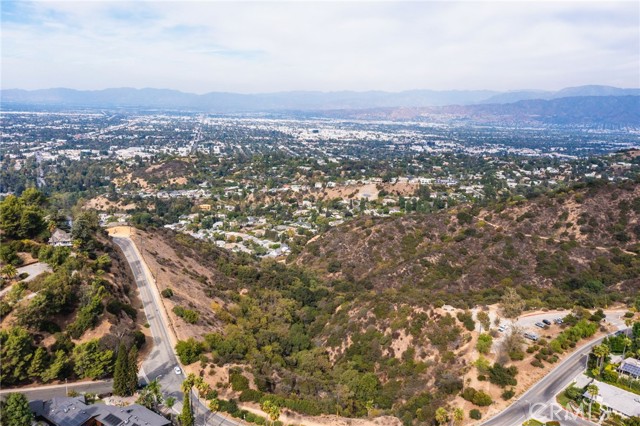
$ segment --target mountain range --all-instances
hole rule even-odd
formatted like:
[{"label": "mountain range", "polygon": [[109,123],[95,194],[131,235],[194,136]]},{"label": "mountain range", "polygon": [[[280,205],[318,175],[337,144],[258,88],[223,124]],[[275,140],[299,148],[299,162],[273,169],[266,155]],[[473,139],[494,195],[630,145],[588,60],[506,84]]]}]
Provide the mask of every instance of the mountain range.
[{"label": "mountain range", "polygon": [[303,91],[281,92],[258,94],[246,94],[219,92],[200,94],[187,93],[175,90],[147,88],[143,89],[125,88],[113,88],[101,90],[89,91],[61,88],[35,90],[7,89],[0,91],[0,101],[4,108],[13,105],[27,105],[53,107],[74,107],[170,109],[201,111],[216,113],[287,111],[315,111],[405,107],[414,108],[453,105],[507,104],[525,100],[551,100],[568,97],[621,96],[640,96],[640,89],[635,88],[627,89],[605,86],[592,85],[567,88],[557,91],[534,91],[530,90],[506,92],[500,92],[485,90],[414,90],[399,92],[369,91],[363,92],[347,91],[329,92]]}]

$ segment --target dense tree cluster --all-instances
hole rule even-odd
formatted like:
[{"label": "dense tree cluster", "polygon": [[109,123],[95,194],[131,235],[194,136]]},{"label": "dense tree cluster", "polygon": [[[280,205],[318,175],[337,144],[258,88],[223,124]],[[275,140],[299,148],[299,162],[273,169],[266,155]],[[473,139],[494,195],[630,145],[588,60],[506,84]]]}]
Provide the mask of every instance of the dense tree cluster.
[{"label": "dense tree cluster", "polygon": [[46,224],[44,220],[44,208],[46,204],[46,198],[36,189],[31,188],[24,191],[20,197],[12,195],[7,196],[0,204],[0,227],[7,238],[35,238],[46,230]]}]

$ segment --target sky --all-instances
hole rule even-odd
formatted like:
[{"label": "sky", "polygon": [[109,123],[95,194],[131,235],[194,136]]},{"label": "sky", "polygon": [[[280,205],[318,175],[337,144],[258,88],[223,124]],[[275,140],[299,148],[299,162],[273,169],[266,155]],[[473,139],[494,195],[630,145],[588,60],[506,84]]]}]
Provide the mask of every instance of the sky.
[{"label": "sky", "polygon": [[191,93],[222,92],[255,93],[298,90],[338,91],[343,90],[373,90],[396,91],[419,89],[486,89],[503,91],[523,89],[557,90],[566,87],[593,84],[640,88],[640,2],[575,0],[570,2],[517,0],[505,1],[292,1],[288,2],[206,1],[1,1],[1,88],[38,89],[60,87],[87,90],[122,87],[175,89]]}]

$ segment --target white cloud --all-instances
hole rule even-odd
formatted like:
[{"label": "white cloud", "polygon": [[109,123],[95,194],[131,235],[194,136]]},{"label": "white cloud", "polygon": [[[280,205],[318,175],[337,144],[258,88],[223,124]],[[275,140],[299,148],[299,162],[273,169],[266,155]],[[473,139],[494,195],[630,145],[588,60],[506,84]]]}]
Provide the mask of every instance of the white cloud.
[{"label": "white cloud", "polygon": [[2,87],[40,88],[67,87],[86,89],[129,86],[173,88],[201,93],[211,91],[259,92],[285,90],[400,90],[420,88],[449,89],[486,88],[504,90],[523,88],[555,89],[580,84],[605,84],[640,87],[640,11],[635,2],[548,2],[544,1],[460,2],[137,2],[51,2],[23,3],[2,15]]}]

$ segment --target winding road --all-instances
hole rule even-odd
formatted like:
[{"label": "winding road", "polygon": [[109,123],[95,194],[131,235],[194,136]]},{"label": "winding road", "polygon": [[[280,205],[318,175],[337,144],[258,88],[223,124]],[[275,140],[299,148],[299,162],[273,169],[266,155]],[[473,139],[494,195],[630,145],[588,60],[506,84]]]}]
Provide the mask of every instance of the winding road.
[{"label": "winding road", "polygon": [[[155,379],[160,383],[164,397],[172,396],[177,399],[173,409],[177,414],[181,411],[183,396],[180,386],[185,378],[184,373],[176,374],[174,368],[180,364],[174,352],[175,338],[170,332],[169,322],[153,277],[132,240],[125,236],[112,236],[113,240],[122,250],[130,266],[138,288],[152,337],[153,348],[141,366],[140,375],[141,382],[147,383]],[[49,399],[56,396],[66,396],[68,390],[87,393],[106,394],[112,392],[113,386],[113,380],[104,380],[77,382],[64,384],[0,390],[0,395],[12,392],[20,392],[26,395],[30,400],[37,399]],[[241,426],[241,422],[218,413],[213,413],[202,403],[196,397],[193,391],[191,398],[196,419],[195,425],[228,426]]]},{"label": "winding road", "polygon": [[562,362],[508,407],[482,424],[482,426],[521,426],[524,421],[532,417],[542,419],[560,421],[563,426],[592,426],[596,424],[580,418],[575,418],[569,413],[560,409],[559,405],[555,404],[555,396],[568,386],[580,372],[585,371],[588,356],[593,346],[601,343],[605,336],[581,347]]},{"label": "winding road", "polygon": [[[131,239],[123,236],[113,236],[113,240],[122,250],[130,266],[140,293],[140,295],[153,339],[153,349],[143,364],[140,372],[146,382],[157,379],[161,385],[165,397],[170,396],[175,397],[177,401],[173,408],[179,413],[182,408],[182,398],[181,385],[184,379],[184,372],[176,374],[173,368],[179,365],[178,361],[173,349],[175,345],[175,338],[169,330],[169,322],[154,280],[140,253]],[[236,426],[241,423],[217,413],[213,413],[196,398],[193,392],[191,398],[196,416],[196,425]]]}]

